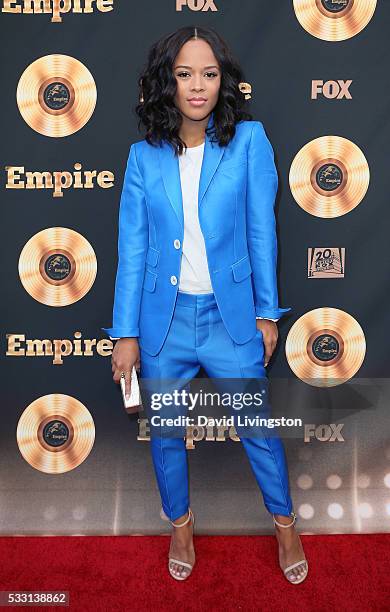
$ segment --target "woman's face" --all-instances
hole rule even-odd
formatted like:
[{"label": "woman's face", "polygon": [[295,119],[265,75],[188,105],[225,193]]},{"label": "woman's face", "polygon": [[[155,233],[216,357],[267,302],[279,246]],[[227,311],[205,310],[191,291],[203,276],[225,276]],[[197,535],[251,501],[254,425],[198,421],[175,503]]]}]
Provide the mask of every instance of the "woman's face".
[{"label": "woman's face", "polygon": [[173,68],[177,83],[177,89],[174,101],[176,106],[184,116],[192,120],[198,120],[203,119],[211,113],[217,103],[221,80],[220,68],[212,50],[208,43],[202,39],[188,40],[182,47],[175,59]]}]

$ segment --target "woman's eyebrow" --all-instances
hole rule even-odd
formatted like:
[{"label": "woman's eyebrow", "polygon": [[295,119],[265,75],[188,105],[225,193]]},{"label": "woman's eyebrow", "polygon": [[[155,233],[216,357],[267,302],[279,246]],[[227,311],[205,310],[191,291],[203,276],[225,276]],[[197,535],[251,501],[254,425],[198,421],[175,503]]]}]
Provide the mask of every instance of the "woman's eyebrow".
[{"label": "woman's eyebrow", "polygon": [[[178,65],[174,69],[181,68],[181,67],[190,69],[193,67],[189,66],[183,65]],[[215,68],[219,69],[217,68],[219,67],[215,65],[211,65],[209,66],[205,66],[204,69]]]}]

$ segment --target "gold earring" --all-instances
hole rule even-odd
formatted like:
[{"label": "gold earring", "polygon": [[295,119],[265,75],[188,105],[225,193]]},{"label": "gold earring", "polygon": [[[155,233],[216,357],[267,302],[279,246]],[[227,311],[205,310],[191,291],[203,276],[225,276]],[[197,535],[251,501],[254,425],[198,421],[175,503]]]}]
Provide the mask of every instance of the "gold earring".
[{"label": "gold earring", "polygon": [[252,88],[250,84],[245,82],[240,82],[238,85],[239,90],[244,94],[245,94],[245,99],[251,99],[251,96]]}]

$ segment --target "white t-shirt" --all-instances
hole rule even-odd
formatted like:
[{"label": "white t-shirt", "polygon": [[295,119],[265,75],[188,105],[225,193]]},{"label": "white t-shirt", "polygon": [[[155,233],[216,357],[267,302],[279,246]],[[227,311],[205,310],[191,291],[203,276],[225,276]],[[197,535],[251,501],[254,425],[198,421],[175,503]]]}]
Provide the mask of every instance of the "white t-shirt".
[{"label": "white t-shirt", "polygon": [[208,266],[204,238],[199,224],[198,207],[198,198],[199,182],[204,149],[204,143],[195,147],[187,148],[179,158],[179,164],[181,185],[183,202],[184,230],[179,286],[179,290],[189,293],[212,293],[213,289],[211,283]]},{"label": "white t-shirt", "polygon": [[[179,284],[179,290],[188,293],[212,293],[213,289],[210,278],[204,239],[199,223],[198,208],[198,191],[201,168],[204,151],[204,143],[195,147],[187,148],[179,158],[179,165],[183,204],[184,226],[184,233]],[[265,317],[256,316],[257,320]],[[275,317],[272,321],[279,321]]]}]

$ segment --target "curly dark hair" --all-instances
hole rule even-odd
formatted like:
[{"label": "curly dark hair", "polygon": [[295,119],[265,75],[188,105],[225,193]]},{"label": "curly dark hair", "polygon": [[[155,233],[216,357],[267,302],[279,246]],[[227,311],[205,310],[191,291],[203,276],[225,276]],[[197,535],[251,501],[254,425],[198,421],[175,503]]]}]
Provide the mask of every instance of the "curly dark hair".
[{"label": "curly dark hair", "polygon": [[[175,59],[182,46],[189,40],[194,37],[194,26],[185,26],[161,38],[150,49],[146,65],[138,78],[141,96],[140,101],[135,107],[135,111],[139,118],[138,127],[143,124],[146,129],[145,140],[152,145],[159,145],[161,140],[165,140],[173,146],[176,154],[182,154],[185,144],[178,135],[182,120],[181,114],[174,102],[177,84],[173,69]],[[247,101],[238,84],[244,80],[242,70],[226,44],[219,34],[211,28],[197,27],[197,37],[205,40],[212,49],[221,69],[221,82],[217,104],[213,109],[214,119],[214,127],[206,128],[207,134],[217,140],[221,146],[226,146],[234,136],[236,123],[242,120],[253,120],[252,115],[244,110]]]}]

